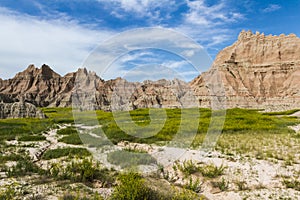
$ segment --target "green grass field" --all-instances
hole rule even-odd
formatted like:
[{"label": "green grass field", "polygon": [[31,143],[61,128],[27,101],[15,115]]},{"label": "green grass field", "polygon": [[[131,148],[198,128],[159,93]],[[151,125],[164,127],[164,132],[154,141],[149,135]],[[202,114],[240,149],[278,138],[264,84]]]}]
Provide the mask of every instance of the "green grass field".
[{"label": "green grass field", "polygon": [[[256,110],[238,109],[230,109],[226,111],[225,123],[222,127],[222,133],[217,144],[216,149],[229,154],[239,153],[244,154],[252,154],[260,158],[269,157],[281,159],[284,156],[290,156],[282,154],[288,148],[291,155],[298,147],[299,139],[295,133],[287,127],[299,123],[299,119],[287,115],[295,112],[299,110],[295,110],[275,113],[262,113]],[[101,111],[91,112],[82,112],[81,123],[89,125],[90,121],[97,120],[102,127],[102,129],[108,139],[115,144],[124,140],[133,142],[146,143],[157,143],[169,141],[179,134],[184,134],[185,138],[193,141],[192,148],[199,148],[201,145],[209,128],[213,129],[216,127],[210,127],[212,111],[208,109],[166,109],[166,121],[156,135],[146,138],[135,137],[130,134],[126,134],[123,130],[119,128],[114,118],[115,113]],[[59,123],[74,123],[74,121],[71,108],[43,108],[42,110],[49,117],[46,119],[10,119],[0,120],[0,142],[17,139],[20,141],[26,141],[43,140],[44,137],[38,134]],[[126,130],[133,131],[131,123],[125,124],[132,120],[138,127],[147,127],[151,122],[149,115],[149,109],[141,109],[130,111],[130,118],[126,117],[126,112],[118,112],[118,121],[123,121]],[[59,135],[65,135],[59,141],[69,144],[82,144],[75,128],[69,127],[58,132]],[[154,130],[161,125],[160,119],[154,119],[154,123],[151,124]],[[214,112],[216,122],[221,119],[222,115],[218,119],[218,112]],[[200,112],[199,116],[194,117],[196,112]],[[146,129],[148,132],[152,129]],[[181,119],[182,115],[185,118]],[[189,136],[195,138],[188,138]]]},{"label": "green grass field", "polygon": [[[239,155],[239,158],[253,158],[267,160],[277,163],[282,160],[285,166],[299,163],[300,157],[299,153],[300,145],[299,133],[295,133],[289,126],[300,124],[300,120],[296,117],[288,116],[300,110],[280,112],[264,113],[258,110],[238,109],[231,109],[224,111],[212,111],[208,109],[173,109],[157,110],[156,118],[151,119],[150,109],[142,109],[131,111],[129,117],[127,112],[119,112],[115,113],[100,111],[88,111],[77,113],[74,121],[72,108],[41,108],[48,118],[44,119],[10,119],[0,120],[0,170],[10,177],[39,176],[36,181],[55,182],[65,185],[69,183],[76,183],[93,184],[95,180],[100,180],[107,186],[116,188],[110,199],[126,199],[137,193],[137,198],[150,197],[168,199],[199,199],[197,192],[201,191],[200,179],[190,179],[181,190],[156,178],[151,182],[151,177],[144,178],[137,174],[128,174],[117,176],[114,171],[99,167],[90,160],[83,160],[93,155],[84,147],[73,147],[67,145],[82,145],[81,139],[91,147],[99,147],[107,145],[116,144],[121,141],[163,145],[177,138],[183,144],[187,141],[191,142],[189,148],[200,149],[208,131],[222,131],[214,148],[229,158]],[[176,166],[188,179],[191,175],[200,174],[207,179],[212,179],[213,186],[223,191],[228,190],[228,181],[222,177],[226,167],[219,167],[212,165],[197,165],[190,160]],[[60,128],[55,136],[58,142],[65,143],[66,147],[60,147],[46,150],[40,157],[41,161],[50,163],[50,168],[45,170],[36,165],[28,156],[26,150],[27,146],[31,148],[38,142],[46,140],[45,132],[53,128],[57,129],[59,124],[69,124],[66,128]],[[120,165],[124,168],[146,164],[155,164],[156,160],[149,155],[132,154],[131,149],[116,151],[108,154],[108,161],[113,164]],[[0,191],[0,198],[9,199],[16,195],[22,196],[13,187]],[[98,125],[102,126],[89,130],[82,129],[80,136],[73,123],[85,125]],[[299,188],[298,182],[288,177],[281,181],[288,188]],[[62,199],[70,199],[79,198],[80,195],[76,194],[73,189],[64,189],[68,192],[62,195]],[[95,193],[91,192],[87,198],[102,199]],[[16,162],[15,166],[8,168],[5,163]],[[132,187],[128,186],[132,181],[140,183]],[[246,188],[242,181],[239,188]],[[169,174],[165,173],[164,178],[168,177],[172,180]],[[141,133],[144,137],[133,137]],[[85,131],[91,131],[92,134],[85,134]],[[165,120],[162,113],[167,112]],[[163,190],[173,192],[165,194]],[[59,157],[62,162],[56,162]],[[214,124],[221,124],[220,128]],[[117,125],[122,124],[122,129]],[[142,188],[138,186],[145,184]]]}]

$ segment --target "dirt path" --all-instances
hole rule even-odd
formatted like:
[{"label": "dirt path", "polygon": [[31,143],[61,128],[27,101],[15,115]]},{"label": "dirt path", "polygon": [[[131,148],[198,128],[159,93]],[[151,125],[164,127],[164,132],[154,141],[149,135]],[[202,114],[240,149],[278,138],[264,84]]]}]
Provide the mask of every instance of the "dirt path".
[{"label": "dirt path", "polygon": [[[55,129],[52,129],[42,134],[46,137],[46,141],[41,142],[37,144],[37,147],[30,148],[28,149],[31,157],[32,157],[34,162],[37,163],[42,164],[41,158],[42,156],[47,150],[60,148],[71,147],[75,147],[73,148],[79,147],[83,147],[83,145],[79,145],[67,144],[58,141],[60,137],[57,135],[57,131],[71,126],[70,124],[62,124],[64,125],[59,125],[59,127]],[[87,130],[91,130],[98,127],[93,127],[77,125],[76,128],[81,129]]]},{"label": "dirt path", "polygon": [[63,125],[56,129],[52,129],[42,134],[46,137],[46,141],[36,143],[37,147],[29,148],[28,150],[30,155],[35,163],[39,162],[42,156],[47,150],[51,149],[55,149],[59,143],[57,137],[57,131],[61,129],[65,128],[70,125]]}]

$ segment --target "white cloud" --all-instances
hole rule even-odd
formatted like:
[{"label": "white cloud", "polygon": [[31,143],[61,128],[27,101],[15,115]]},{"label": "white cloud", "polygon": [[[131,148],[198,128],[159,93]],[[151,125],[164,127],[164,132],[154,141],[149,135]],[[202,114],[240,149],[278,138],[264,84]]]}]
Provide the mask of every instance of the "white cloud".
[{"label": "white cloud", "polygon": [[0,19],[2,28],[0,34],[0,70],[1,78],[5,78],[12,77],[15,73],[24,69],[27,65],[32,63],[39,66],[45,63],[51,66],[56,72],[63,74],[75,70],[80,67],[84,60],[92,49],[102,41],[110,36],[112,34],[107,31],[97,31],[81,26],[74,21],[71,21],[67,19],[47,20],[43,20],[30,16],[10,11],[4,8],[0,8]]},{"label": "white cloud", "polygon": [[138,60],[137,59],[141,60],[142,59],[144,61],[149,61],[149,57],[147,58],[141,58],[144,56],[149,56],[153,57],[155,55],[152,52],[148,51],[141,51],[143,52],[139,52],[132,54],[127,54],[123,56],[118,60],[117,61],[118,64],[121,65],[127,62],[134,61]]},{"label": "white cloud", "polygon": [[[223,43],[228,41],[234,37],[235,35],[234,30],[228,28],[218,27],[219,26],[213,27],[206,27],[198,26],[197,29],[189,24],[182,24],[177,27],[176,26],[176,30],[190,36],[192,38],[196,41],[200,43],[199,45],[200,45],[206,50],[213,47],[218,46]],[[192,53],[186,51],[185,54],[190,53]]]},{"label": "white cloud", "polygon": [[[141,56],[140,54],[135,56],[130,55],[124,56],[132,51],[139,50],[155,49],[167,52],[185,59],[197,67],[201,67],[201,69],[208,69],[211,65],[211,59],[203,49],[197,43],[186,36],[172,30],[159,28],[141,28],[124,32],[106,41],[99,46],[87,60],[84,64],[90,69],[97,72],[97,74],[106,79],[115,76],[119,76],[120,72],[123,68],[122,59],[126,62],[136,58],[142,62],[134,62],[137,64],[159,64],[159,62],[152,62],[158,59],[153,56]],[[192,50],[194,54],[185,55],[183,52],[189,51]],[[171,60],[167,56],[164,61]],[[107,70],[102,70],[104,65]],[[120,62],[117,62],[118,58]]]},{"label": "white cloud", "polygon": [[186,56],[191,57],[195,54],[194,50],[186,50],[181,53]]},{"label": "white cloud", "polygon": [[277,10],[281,9],[281,6],[276,4],[269,4],[268,7],[264,8],[262,11],[266,13],[271,12],[277,11]]},{"label": "white cloud", "polygon": [[[195,76],[199,75],[200,71],[196,69],[187,61],[168,52],[162,51],[157,51],[153,49],[146,49],[144,50],[134,51],[117,58],[115,60],[107,69],[104,73],[100,72],[97,73],[102,75],[100,76],[105,79],[109,79],[115,76],[119,76],[132,81],[141,81],[152,78],[156,80],[164,78],[167,79],[181,78],[182,80],[189,81],[196,77]],[[96,71],[99,68],[95,68]]]},{"label": "white cloud", "polygon": [[[0,77],[6,77],[14,75],[18,71],[23,70],[28,64],[33,63],[39,66],[44,63],[48,64],[54,68],[54,70],[61,74],[75,70],[82,65],[89,68],[93,63],[108,63],[114,60],[120,50],[118,44],[122,44],[121,47],[128,51],[134,50],[138,47],[145,48],[148,46],[162,49],[166,46],[173,45],[170,52],[192,58],[198,54],[200,49],[196,42],[192,42],[186,38],[180,38],[176,32],[170,34],[167,32],[167,38],[160,32],[151,31],[141,32],[141,34],[130,35],[130,31],[113,44],[117,46],[107,45],[109,51],[115,50],[116,55],[110,55],[104,54],[100,51],[95,53],[95,56],[90,57],[88,62],[83,62],[93,48],[97,46],[100,42],[108,38],[115,31],[99,31],[94,29],[92,25],[88,27],[80,25],[64,14],[58,13],[56,20],[43,20],[26,15],[24,15],[0,8],[0,20],[3,28],[0,33],[0,40],[1,44],[0,49],[1,56],[0,65]],[[229,29],[228,26],[240,19],[243,19],[243,15],[229,8],[225,0],[218,4],[208,5],[205,0],[191,1],[187,0],[177,4],[175,0],[113,0],[109,1],[103,0],[96,0],[102,3],[113,16],[120,18],[128,14],[144,20],[146,27],[154,21],[155,26],[160,25],[160,20],[170,17],[172,12],[176,10],[183,2],[189,8],[186,13],[176,13],[176,24],[169,24],[167,26],[187,35],[207,48],[212,48],[231,39],[236,34],[233,34],[234,30]],[[122,70],[126,74],[126,70],[116,66],[110,75],[104,78],[115,78]],[[121,62],[126,62],[136,59],[135,55],[127,55],[122,58]],[[179,63],[174,63],[172,67],[179,67]],[[101,58],[96,54],[101,53]]]},{"label": "white cloud", "polygon": [[163,16],[161,16],[161,10],[167,11],[176,9],[177,3],[173,0],[120,0],[109,0],[111,1],[103,0],[98,0],[98,2],[100,2],[112,9],[111,14],[117,18],[121,18],[128,13],[133,14],[139,18],[142,17],[147,17],[151,19],[152,20],[159,21],[163,18],[167,18],[168,16],[167,15]]},{"label": "white cloud", "polygon": [[[186,0],[182,1],[168,0],[113,0],[109,1],[103,0],[96,0],[99,2],[103,3],[107,10],[111,10],[112,15],[119,18],[127,19],[128,15],[133,18],[143,19],[145,22],[145,26],[153,25],[155,26],[159,25],[163,27],[170,27],[192,38],[207,48],[213,48],[230,40],[234,40],[235,35],[237,35],[236,30],[231,30],[230,25],[246,18],[243,14],[236,10],[236,7],[232,6],[227,0],[221,0],[212,5],[206,0]],[[175,19],[170,20],[170,23],[164,24],[163,19],[172,18],[172,12],[176,14],[176,23],[171,22]],[[178,8],[183,5],[189,9],[178,11]],[[187,55],[191,55],[192,51],[186,51]]]},{"label": "white cloud", "polygon": [[210,44],[208,44],[208,47],[214,46],[225,42],[226,40],[227,42],[230,38],[229,35],[224,34],[220,33],[221,34],[212,36],[212,40]]},{"label": "white cloud", "polygon": [[178,69],[186,67],[188,65],[190,65],[187,61],[183,60],[179,61],[169,61],[162,64],[162,66],[165,66],[172,69]]},{"label": "white cloud", "polygon": [[191,1],[189,0],[187,1],[187,5],[189,8],[189,12],[185,14],[186,20],[186,22],[192,24],[196,25],[200,25],[208,27],[214,27],[217,25],[226,23],[230,22],[234,22],[243,17],[241,13],[229,11],[224,1],[222,1],[218,4],[217,4],[210,6],[206,5],[204,0]]},{"label": "white cloud", "polygon": [[189,9],[184,15],[184,19],[182,23],[177,26],[175,29],[189,36],[198,42],[207,49],[214,49],[224,43],[234,39],[235,35],[237,35],[234,30],[230,28],[232,24],[245,19],[244,15],[233,8],[229,5],[228,1],[221,0],[219,3],[208,5],[205,0],[199,0],[193,1],[187,0],[186,2]]}]

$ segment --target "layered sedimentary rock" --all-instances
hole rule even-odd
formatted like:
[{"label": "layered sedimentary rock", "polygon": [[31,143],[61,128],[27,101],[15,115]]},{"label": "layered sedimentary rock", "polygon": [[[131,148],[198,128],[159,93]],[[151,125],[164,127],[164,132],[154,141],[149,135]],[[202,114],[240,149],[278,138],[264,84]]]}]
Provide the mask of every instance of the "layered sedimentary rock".
[{"label": "layered sedimentary rock", "polygon": [[205,88],[205,83],[204,79],[208,79],[208,77],[218,74],[219,80],[222,84],[224,88],[226,99],[226,107],[259,108],[269,110],[284,110],[300,107],[300,39],[293,34],[276,36],[266,36],[262,34],[243,31],[240,34],[237,41],[233,45],[222,50],[217,56],[210,71],[201,75],[192,81],[191,84],[199,97],[205,96],[209,93]]},{"label": "layered sedimentary rock", "polygon": [[78,69],[77,76],[73,93],[73,104],[77,107],[83,109],[99,109],[111,111],[112,110],[131,110],[141,108],[169,108],[194,107],[198,106],[196,99],[192,94],[193,90],[186,82],[177,79],[171,80],[145,81],[141,83],[139,82],[129,82],[121,78],[105,81],[101,80],[95,73],[90,73],[83,69]]},{"label": "layered sedimentary rock", "polygon": [[177,79],[139,82],[129,82],[121,78],[104,81],[93,72],[89,72],[85,69],[80,69],[76,72],[61,76],[55,72],[47,65],[37,68],[31,65],[24,71],[17,74],[14,78],[7,80],[0,79],[0,100],[9,103],[18,102],[22,98],[36,106],[43,107],[65,107],[73,104],[83,109],[124,110],[153,107],[158,108],[199,107],[211,107],[216,109],[237,107],[248,108],[259,108],[269,110],[284,110],[300,107],[300,39],[294,35],[266,36],[262,34],[243,31],[233,45],[226,48],[218,54],[210,70],[201,74],[189,83]]},{"label": "layered sedimentary rock", "polygon": [[51,107],[62,106],[60,107],[70,106],[71,98],[71,92],[74,86],[75,76],[76,78],[76,73],[70,73],[62,77],[58,74],[53,71],[48,65],[44,65],[39,69],[32,65],[30,65],[26,70],[17,74],[14,78],[2,81],[0,84],[0,100],[3,100],[5,102],[16,102],[23,98],[27,101],[37,106],[42,107],[53,106]]},{"label": "layered sedimentary rock", "polygon": [[32,104],[24,102],[6,103],[2,103],[4,102],[0,103],[0,119],[13,118],[45,118],[45,115]]},{"label": "layered sedimentary rock", "polygon": [[43,65],[40,69],[31,65],[24,71],[19,73],[12,79],[1,81],[0,88],[0,100],[7,102],[16,102],[23,98],[28,102],[40,107],[61,107],[72,106],[72,101],[83,109],[99,109],[111,111],[112,110],[130,110],[140,108],[146,108],[150,107],[161,108],[192,107],[197,106],[194,96],[191,94],[192,90],[189,85],[185,82],[177,79],[173,80],[145,81],[143,83],[135,82],[129,82],[121,78],[105,81],[100,78],[93,72],[89,72],[85,69],[80,69],[76,72],[68,74],[62,77],[56,73],[47,65]]}]

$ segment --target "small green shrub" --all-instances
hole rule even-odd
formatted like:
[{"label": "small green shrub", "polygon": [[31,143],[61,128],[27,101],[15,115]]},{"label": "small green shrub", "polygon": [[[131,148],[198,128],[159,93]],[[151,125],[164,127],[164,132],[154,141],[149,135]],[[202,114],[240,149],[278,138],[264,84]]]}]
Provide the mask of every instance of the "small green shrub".
[{"label": "small green shrub", "polygon": [[175,168],[177,168],[187,176],[188,175],[194,174],[195,173],[200,172],[200,168],[194,163],[193,162],[192,160],[185,160],[182,164],[181,166],[178,162],[177,162],[175,166]]},{"label": "small green shrub", "polygon": [[17,193],[13,187],[11,186],[13,185],[9,185],[5,187],[2,187],[0,190],[0,200],[10,200],[14,199],[17,195]]},{"label": "small green shrub", "polygon": [[199,178],[197,178],[194,182],[191,176],[189,180],[189,182],[183,187],[187,189],[195,192],[198,193],[202,190],[201,189],[202,184]]},{"label": "small green shrub", "polygon": [[222,165],[219,167],[218,167],[213,164],[208,164],[210,165],[203,166],[199,168],[199,170],[204,177],[215,178],[224,174],[224,170],[228,167],[226,167]]},{"label": "small green shrub", "polygon": [[300,181],[295,179],[285,179],[284,178],[283,183],[286,187],[286,188],[290,188],[294,189],[298,191],[300,191]]},{"label": "small green shrub", "polygon": [[205,200],[206,198],[204,196],[200,196],[200,197],[192,191],[190,190],[184,189],[180,189],[182,190],[176,190],[172,193],[174,193],[172,197],[171,196],[171,200]]},{"label": "small green shrub", "polygon": [[6,173],[8,177],[16,177],[23,176],[34,173],[42,173],[43,170],[38,167],[38,166],[31,162],[30,158],[28,157],[26,157],[19,160],[18,160],[16,165],[9,168]]},{"label": "small green shrub", "polygon": [[226,181],[223,177],[221,181],[213,182],[212,183],[213,186],[218,188],[222,191],[224,191],[228,190],[229,186],[229,182],[227,181]]},{"label": "small green shrub", "polygon": [[299,139],[300,139],[300,132],[293,134],[293,137]]},{"label": "small green shrub", "polygon": [[79,192],[76,194],[73,192],[69,193],[65,193],[61,198],[60,196],[59,200],[103,200],[103,199],[97,192],[93,194],[85,195],[87,194],[80,194]]},{"label": "small green shrub", "polygon": [[131,172],[126,174],[122,174],[118,177],[119,183],[115,188],[111,198],[111,200],[155,200],[162,199],[159,193],[151,188],[145,184],[145,180],[142,177],[142,176],[136,173]]},{"label": "small green shrub", "polygon": [[50,168],[48,171],[52,177],[53,177],[58,180],[69,180],[73,182],[77,182],[90,183],[94,181],[95,180],[100,180],[104,186],[108,186],[112,185],[115,181],[114,175],[112,172],[105,168],[101,168],[98,162],[94,163],[92,159],[88,159],[86,158],[82,160],[76,160],[76,159],[64,166],[59,163],[52,163]]},{"label": "small green shrub", "polygon": [[249,189],[247,185],[246,181],[236,181],[235,183],[240,191],[247,190]]}]

